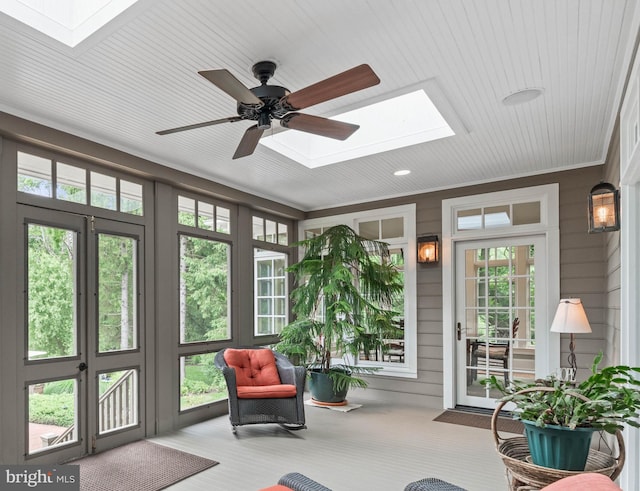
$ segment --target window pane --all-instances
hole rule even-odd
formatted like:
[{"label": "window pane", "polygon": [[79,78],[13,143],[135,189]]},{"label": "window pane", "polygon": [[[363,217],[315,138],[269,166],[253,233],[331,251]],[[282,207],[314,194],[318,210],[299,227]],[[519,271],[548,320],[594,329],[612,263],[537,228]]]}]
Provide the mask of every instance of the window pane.
[{"label": "window pane", "polygon": [[230,210],[216,205],[216,231],[220,233],[224,233],[228,234],[231,233],[230,226]]},{"label": "window pane", "polygon": [[99,352],[106,352],[133,349],[137,347],[137,323],[136,319],[137,309],[137,283],[136,275],[137,241],[132,238],[100,233],[98,238],[98,334]]},{"label": "window pane", "polygon": [[98,379],[98,389],[99,399],[98,403],[99,419],[99,434],[103,434],[123,428],[135,426],[139,423],[138,410],[138,372],[134,369],[100,373]]},{"label": "window pane", "polygon": [[17,190],[23,192],[48,197],[52,197],[52,160],[21,152],[18,152],[17,159]]},{"label": "window pane", "polygon": [[227,397],[227,390],[226,385],[222,371],[214,366],[214,360],[216,353],[206,353],[202,354],[180,357],[179,361],[180,383],[180,409],[181,411],[213,402]]},{"label": "window pane", "polygon": [[279,333],[287,321],[288,308],[287,297],[287,280],[286,273],[287,255],[283,253],[263,250],[256,248],[254,252],[254,258],[255,284],[254,289],[256,297],[254,305],[255,313],[255,335],[270,335]]},{"label": "window pane", "polygon": [[272,291],[272,280],[273,279],[270,278],[266,279],[262,279],[258,280],[258,286],[257,288],[259,297],[260,296],[270,296]]},{"label": "window pane", "polygon": [[513,225],[531,224],[540,223],[540,202],[530,202],[528,203],[518,203],[513,205]]},{"label": "window pane", "polygon": [[213,230],[214,212],[214,207],[212,204],[200,201],[198,201],[198,228],[209,230]]},{"label": "window pane", "polygon": [[143,214],[143,186],[139,184],[120,179],[120,211],[131,214],[142,216]]},{"label": "window pane", "polygon": [[29,455],[46,449],[73,443],[78,441],[77,420],[77,402],[78,398],[77,391],[77,379],[67,379],[33,384],[28,386],[28,415]]},{"label": "window pane", "polygon": [[269,220],[265,220],[265,230],[266,236],[264,240],[271,243],[276,243],[276,222]]},{"label": "window pane", "polygon": [[183,343],[229,339],[229,302],[230,296],[228,283],[230,255],[230,246],[222,242],[180,235],[180,277],[179,300],[180,340]]},{"label": "window pane", "polygon": [[283,245],[288,245],[289,241],[288,240],[288,228],[286,224],[279,223],[278,226],[278,244]]},{"label": "window pane", "polygon": [[314,228],[316,229],[308,229],[304,230],[304,239],[307,239],[312,238],[321,234],[323,229],[319,228]]},{"label": "window pane", "polygon": [[27,274],[27,287],[28,359],[38,359],[63,357],[76,355],[76,325],[77,321],[76,304],[77,293],[76,274],[77,240],[75,231],[32,224],[28,224]]},{"label": "window pane", "polygon": [[57,199],[83,204],[87,204],[86,174],[86,170],[78,167],[59,162],[57,163],[56,186],[56,195]]},{"label": "window pane", "polygon": [[274,313],[279,316],[284,316],[286,313],[286,302],[284,298],[277,298],[275,304],[275,311]]},{"label": "window pane", "polygon": [[484,209],[484,214],[485,228],[506,227],[511,225],[510,213],[510,209],[509,205],[504,205],[502,206],[488,207]]},{"label": "window pane", "polygon": [[275,278],[274,283],[274,287],[275,295],[278,296],[284,296],[286,292],[285,288],[286,288],[285,278],[283,277],[279,277],[281,278]]},{"label": "window pane", "polygon": [[91,205],[97,207],[113,210],[116,210],[116,206],[117,202],[116,197],[116,178],[114,177],[95,172],[91,172]]},{"label": "window pane", "polygon": [[257,328],[256,335],[268,335],[273,332],[272,323],[273,318],[269,317],[257,317]]},{"label": "window pane", "polygon": [[404,221],[402,217],[397,218],[383,219],[381,223],[382,232],[381,239],[386,239],[404,237]]},{"label": "window pane", "polygon": [[268,315],[273,313],[272,304],[272,299],[268,298],[262,298],[258,299],[258,315]]},{"label": "window pane", "polygon": [[264,240],[264,219],[254,216],[252,219],[253,239],[258,240]]},{"label": "window pane", "polygon": [[368,239],[377,240],[380,238],[379,227],[379,220],[364,222],[359,223],[359,235],[360,235]]},{"label": "window pane", "polygon": [[180,224],[195,227],[195,200],[193,199],[182,196],[178,196],[178,223]]},{"label": "window pane", "polygon": [[457,212],[457,230],[461,230],[482,229],[482,211],[479,209],[472,209],[470,210],[461,210]]}]

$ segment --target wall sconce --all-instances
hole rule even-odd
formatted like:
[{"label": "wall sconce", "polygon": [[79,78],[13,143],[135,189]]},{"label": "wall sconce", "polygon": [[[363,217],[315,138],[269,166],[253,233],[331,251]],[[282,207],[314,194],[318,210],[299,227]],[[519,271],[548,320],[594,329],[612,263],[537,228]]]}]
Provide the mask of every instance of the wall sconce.
[{"label": "wall sconce", "polygon": [[620,229],[619,196],[619,191],[610,183],[602,182],[592,188],[589,194],[588,200],[589,222],[589,233],[615,231]]},{"label": "wall sconce", "polygon": [[426,236],[417,238],[417,263],[437,263],[439,259],[439,241],[437,235]]}]

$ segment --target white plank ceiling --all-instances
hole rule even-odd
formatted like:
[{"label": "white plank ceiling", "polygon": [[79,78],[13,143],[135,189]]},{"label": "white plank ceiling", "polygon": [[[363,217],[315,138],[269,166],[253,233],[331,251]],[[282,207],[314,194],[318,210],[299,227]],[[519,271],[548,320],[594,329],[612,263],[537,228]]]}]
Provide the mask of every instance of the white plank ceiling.
[{"label": "white plank ceiling", "polygon": [[[179,0],[142,0],[76,48],[67,47],[0,13],[0,110],[304,210],[312,210],[600,163],[604,162],[638,28],[638,3],[631,0],[321,0]],[[166,136],[155,135],[156,131],[235,115],[235,101],[197,74],[199,70],[226,68],[248,87],[259,85],[250,72],[254,62],[267,59],[279,64],[272,82],[294,91],[362,63],[368,63],[382,80],[379,85],[309,108],[305,113],[328,116],[362,101],[392,93],[429,79],[439,86],[450,109],[459,118],[456,136],[310,170],[260,145],[252,156],[232,161],[231,157],[249,121],[219,125]],[[507,106],[501,102],[506,95],[528,87],[544,88],[543,96],[523,105]],[[411,169],[409,176],[393,177],[397,169]]]}]

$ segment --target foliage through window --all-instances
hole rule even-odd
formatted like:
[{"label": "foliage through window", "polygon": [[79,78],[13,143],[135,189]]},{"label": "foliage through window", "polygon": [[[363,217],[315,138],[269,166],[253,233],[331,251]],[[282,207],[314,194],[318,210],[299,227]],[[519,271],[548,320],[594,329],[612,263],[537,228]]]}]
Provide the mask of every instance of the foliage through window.
[{"label": "foliage through window", "polygon": [[133,349],[137,347],[137,327],[136,323],[137,303],[137,282],[136,273],[137,251],[137,242],[134,238],[100,233],[98,237],[98,334],[99,352]]},{"label": "foliage through window", "polygon": [[230,208],[217,205],[185,196],[178,195],[178,223],[182,225],[225,234],[231,234],[230,213]]},{"label": "foliage through window", "polygon": [[211,403],[223,399],[227,398],[227,391],[226,384],[222,371],[214,366],[214,360],[216,353],[212,352],[180,357],[179,362],[180,384],[180,411],[182,411]]},{"label": "foliage through window", "polygon": [[28,240],[27,257],[27,291],[28,355],[30,359],[55,358],[77,355],[76,338],[76,309],[77,287],[76,283],[77,238],[76,231],[30,223],[27,227]]},{"label": "foliage through window", "polygon": [[[97,207],[134,215],[143,216],[143,185],[101,172],[89,171],[83,167],[19,151],[17,155],[17,191],[25,193],[65,201]],[[88,190],[87,177],[87,172],[91,183]]]},{"label": "foliage through window", "polygon": [[230,293],[229,277],[230,273],[230,245],[223,242],[180,234],[179,239],[180,260],[179,265],[179,311],[180,343],[189,343],[230,339],[230,315],[229,311]]}]

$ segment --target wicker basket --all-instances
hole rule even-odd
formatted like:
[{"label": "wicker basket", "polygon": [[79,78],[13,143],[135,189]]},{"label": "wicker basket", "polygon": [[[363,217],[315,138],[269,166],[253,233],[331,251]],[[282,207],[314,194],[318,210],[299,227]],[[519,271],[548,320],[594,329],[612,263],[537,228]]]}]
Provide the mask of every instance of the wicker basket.
[{"label": "wicker basket", "polygon": [[[592,449],[589,454],[586,466],[584,471],[574,471],[560,470],[532,464],[526,437],[514,437],[505,439],[500,436],[497,430],[497,424],[498,416],[506,402],[500,402],[493,414],[491,424],[493,434],[497,450],[506,467],[507,477],[511,491],[516,491],[522,489],[539,489],[560,479],[585,472],[594,472],[603,474],[615,480],[622,470],[625,459],[625,450],[624,441],[620,429],[616,433],[618,452],[618,457]],[[544,391],[550,389],[545,387],[526,389],[520,392],[536,390]]]}]

